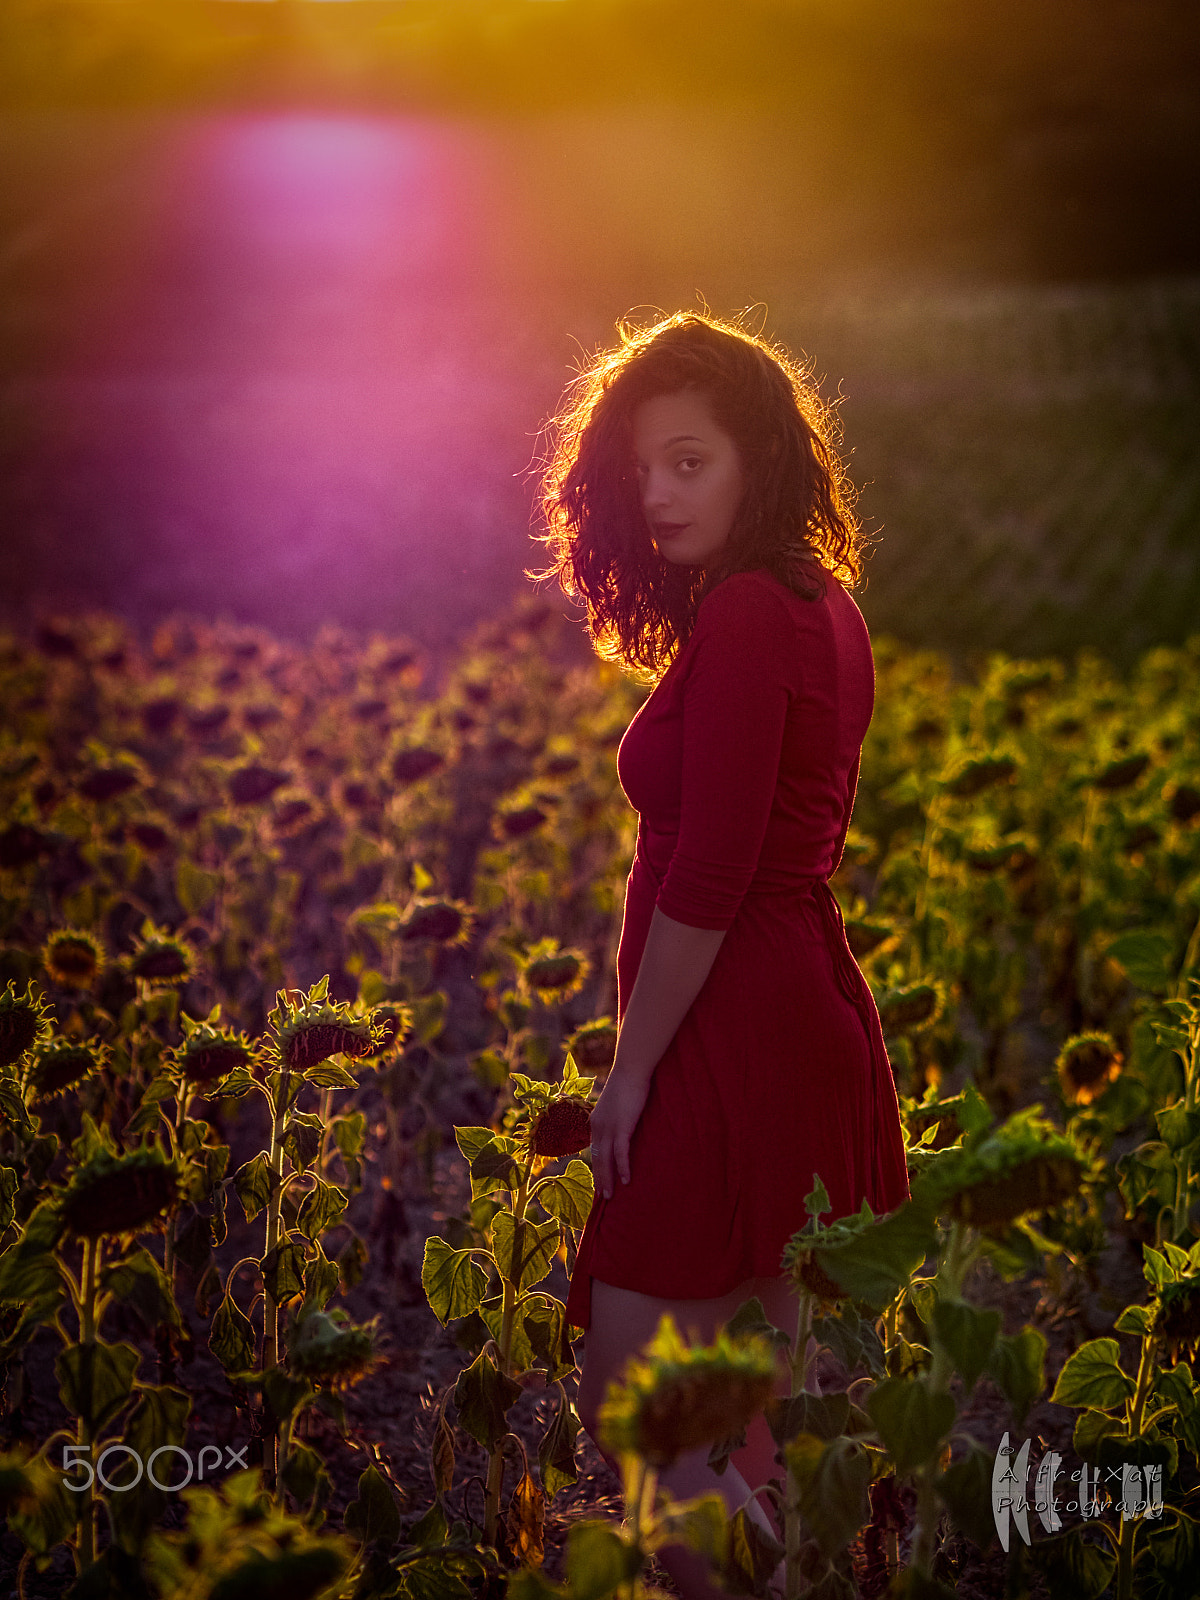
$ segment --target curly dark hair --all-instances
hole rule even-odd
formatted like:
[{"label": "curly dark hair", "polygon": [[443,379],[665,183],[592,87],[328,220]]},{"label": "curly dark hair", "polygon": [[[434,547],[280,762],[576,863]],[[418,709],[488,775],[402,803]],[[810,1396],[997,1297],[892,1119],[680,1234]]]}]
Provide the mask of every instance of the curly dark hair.
[{"label": "curly dark hair", "polygon": [[[584,602],[592,643],[599,655],[659,678],[690,634],[701,598],[731,572],[764,568],[807,600],[824,595],[823,571],[852,587],[861,578],[864,537],[853,511],[854,491],[834,445],[840,435],[833,410],[820,399],[805,369],[782,347],[706,311],[675,313],[640,329],[628,317],[618,320],[619,344],[597,352],[568,386],[562,406],[544,427],[549,447],[541,459],[539,503],[546,530],[535,535],[550,550],[550,566],[525,574],[535,580],[556,579],[565,593]],[[643,516],[634,459],[632,412],[642,400],[687,389],[707,395],[715,422],[735,441],[748,484],[720,559],[705,568],[669,563],[656,548]]]}]

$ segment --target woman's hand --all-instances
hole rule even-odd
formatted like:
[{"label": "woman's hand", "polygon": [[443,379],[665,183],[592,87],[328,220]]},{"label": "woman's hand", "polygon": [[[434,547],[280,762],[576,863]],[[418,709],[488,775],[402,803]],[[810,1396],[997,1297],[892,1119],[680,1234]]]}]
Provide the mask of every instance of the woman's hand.
[{"label": "woman's hand", "polygon": [[629,1150],[631,1139],[649,1094],[651,1076],[621,1069],[615,1062],[591,1116],[591,1147],[594,1182],[606,1199],[611,1198],[617,1177],[628,1184],[630,1176]]}]

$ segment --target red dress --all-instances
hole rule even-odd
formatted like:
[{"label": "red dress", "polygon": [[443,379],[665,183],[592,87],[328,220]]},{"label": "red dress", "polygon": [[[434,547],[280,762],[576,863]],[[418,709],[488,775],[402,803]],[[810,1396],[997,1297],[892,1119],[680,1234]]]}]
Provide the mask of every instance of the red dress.
[{"label": "red dress", "polygon": [[806,1220],[804,1201],[819,1173],[838,1217],[858,1210],[865,1196],[878,1214],[896,1207],[909,1195],[897,1099],[874,999],[846,943],[842,914],[826,880],[839,862],[856,791],[861,747],[874,705],[874,664],[866,624],[848,591],[824,571],[825,598],[809,602],[762,570],[732,574],[702,600],[691,636],[631,722],[618,752],[619,782],[640,817],[617,960],[619,1017],[632,991],[655,905],[681,924],[727,931],[708,976],[658,1064],[630,1149],[630,1179],[606,1201],[598,1191],[581,1239],[567,1301],[567,1323],[585,1330],[590,1321],[591,1278],[658,1297],[712,1299],[751,1277],[779,1275],[784,1245]]}]

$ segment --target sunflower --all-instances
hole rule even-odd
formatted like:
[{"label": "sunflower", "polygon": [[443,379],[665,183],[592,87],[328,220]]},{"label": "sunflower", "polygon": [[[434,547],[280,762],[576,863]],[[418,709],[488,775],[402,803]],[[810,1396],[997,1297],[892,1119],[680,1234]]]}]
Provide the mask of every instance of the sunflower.
[{"label": "sunflower", "polygon": [[1125,1059],[1110,1034],[1103,1032],[1072,1035],[1063,1045],[1056,1059],[1055,1067],[1064,1098],[1070,1103],[1089,1106],[1120,1074]]},{"label": "sunflower", "polygon": [[217,1082],[239,1067],[249,1067],[255,1059],[254,1048],[245,1035],[217,1025],[215,1017],[198,1023],[185,1016],[182,1020],[185,1041],[173,1053],[174,1060],[184,1080],[190,1084],[202,1087]]},{"label": "sunflower", "polygon": [[891,1035],[904,1034],[934,1021],[940,1015],[943,1004],[943,993],[936,983],[921,982],[887,990],[878,998],[878,1009],[883,1030]]},{"label": "sunflower", "polygon": [[13,1065],[45,1035],[48,1026],[49,1012],[43,999],[35,994],[30,983],[22,993],[17,992],[15,982],[9,980],[0,996],[0,1069]]},{"label": "sunflower", "polygon": [[582,1072],[604,1073],[611,1068],[615,1054],[618,1035],[617,1025],[607,1016],[583,1023],[567,1040],[566,1048]]},{"label": "sunflower", "polygon": [[128,970],[133,977],[156,987],[170,987],[184,982],[191,976],[193,965],[193,954],[189,946],[165,930],[156,927],[148,920],[143,926],[140,937],[127,961]]},{"label": "sunflower", "polygon": [[992,752],[964,757],[944,774],[940,780],[940,786],[943,792],[957,799],[972,798],[994,786],[1011,781],[1017,770],[1017,764],[1012,756]]},{"label": "sunflower", "polygon": [[332,1311],[312,1310],[297,1323],[288,1353],[288,1366],[293,1373],[327,1389],[344,1390],[367,1376],[379,1364],[377,1317],[363,1325],[350,1324],[344,1311],[339,1308]]},{"label": "sunflower", "polygon": [[42,950],[42,960],[48,976],[61,988],[73,990],[86,990],[93,986],[104,964],[104,950],[99,941],[86,931],[70,928],[53,933]]},{"label": "sunflower", "polygon": [[621,1382],[610,1383],[600,1411],[600,1441],[614,1453],[634,1452],[658,1470],[669,1465],[683,1453],[736,1434],[765,1406],[775,1390],[776,1364],[770,1345],[762,1338],[732,1339],[723,1328],[711,1347],[686,1345],[672,1318],[665,1314],[654,1337],[642,1354],[628,1362]]},{"label": "sunflower", "polygon": [[553,937],[537,941],[518,963],[522,987],[546,1004],[564,1001],[581,989],[590,971],[590,963],[584,953],[572,948],[561,949]]},{"label": "sunflower", "polygon": [[70,1089],[74,1089],[107,1061],[107,1050],[103,1045],[95,1047],[66,1040],[55,1040],[35,1048],[30,1078],[35,1100],[40,1101],[52,1098]]},{"label": "sunflower", "polygon": [[462,946],[468,943],[474,923],[474,911],[464,901],[446,898],[417,897],[410,903],[398,925],[399,936],[407,942],[424,941],[437,944]]},{"label": "sunflower", "polygon": [[154,1145],[144,1145],[128,1153],[119,1153],[103,1146],[73,1173],[60,1205],[64,1221],[74,1234],[86,1238],[139,1233],[161,1225],[180,1196],[180,1173],[177,1163]]},{"label": "sunflower", "polygon": [[534,1118],[530,1127],[529,1141],[531,1154],[549,1159],[556,1159],[578,1153],[590,1144],[591,1105],[588,1101],[574,1096],[564,1096],[551,1100]]},{"label": "sunflower", "polygon": [[328,975],[307,992],[282,990],[278,992],[276,1008],[269,1014],[268,1021],[275,1033],[280,1060],[287,1070],[304,1073],[337,1053],[358,1059],[378,1054],[384,1039],[383,1029],[374,1022],[374,1013],[357,1017],[346,1003],[328,1001]]}]

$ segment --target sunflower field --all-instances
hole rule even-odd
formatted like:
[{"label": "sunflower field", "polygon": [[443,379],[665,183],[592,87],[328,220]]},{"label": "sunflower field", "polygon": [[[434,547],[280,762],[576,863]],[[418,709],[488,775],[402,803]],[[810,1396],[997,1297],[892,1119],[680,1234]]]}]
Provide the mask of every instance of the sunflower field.
[{"label": "sunflower field", "polygon": [[[616,1049],[614,961],[637,822],[617,784],[615,749],[649,685],[578,654],[577,626],[534,599],[481,627],[437,667],[411,641],[324,631],[307,647],[247,627],[174,619],[143,639],[112,617],[71,618],[0,640],[0,1495],[0,1565],[16,1594],[222,1600],[243,1595],[389,1597],[650,1595],[664,1579],[654,1552],[681,1541],[707,1553],[732,1593],[828,1597],[975,1594],[1194,1597],[1200,1549],[1200,908],[1200,639],[1147,651],[1124,673],[1086,650],[1069,661],[990,655],[968,674],[942,655],[876,638],[877,700],[851,832],[833,886],[883,1022],[905,1120],[913,1198],[892,1216],[831,1217],[819,1173],[781,1265],[798,1290],[798,1327],[778,1330],[751,1300],[710,1348],[688,1343],[668,1322],[608,1398],[602,1427],[620,1482],[581,1430],[564,1291],[591,1197],[588,1110]],[[776,1534],[715,1496],[680,1505],[658,1491],[657,1474],[706,1438],[720,1468],[763,1403],[779,1451],[769,1499]],[[997,1515],[994,1463],[1032,1434],[1042,1444],[1038,1489],[1071,1478],[1061,1515],[1038,1498]]]}]

